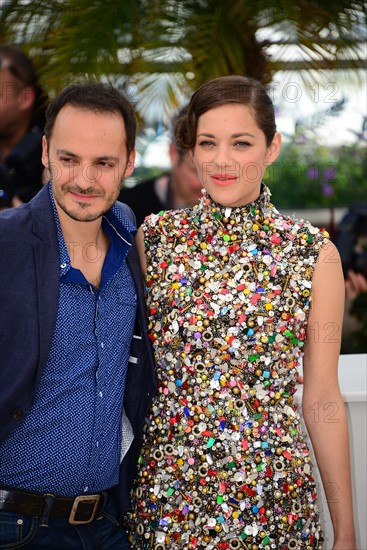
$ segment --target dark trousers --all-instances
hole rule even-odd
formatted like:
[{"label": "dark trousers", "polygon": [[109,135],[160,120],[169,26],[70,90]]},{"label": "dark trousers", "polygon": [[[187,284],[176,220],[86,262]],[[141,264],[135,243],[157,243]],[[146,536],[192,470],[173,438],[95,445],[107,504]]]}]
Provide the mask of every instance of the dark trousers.
[{"label": "dark trousers", "polygon": [[130,547],[125,529],[118,518],[118,512],[112,497],[109,498],[97,518],[92,523],[85,525],[70,525],[67,519],[49,519],[47,527],[39,525],[40,519],[14,513],[0,511],[0,549],[50,550],[129,550]]}]

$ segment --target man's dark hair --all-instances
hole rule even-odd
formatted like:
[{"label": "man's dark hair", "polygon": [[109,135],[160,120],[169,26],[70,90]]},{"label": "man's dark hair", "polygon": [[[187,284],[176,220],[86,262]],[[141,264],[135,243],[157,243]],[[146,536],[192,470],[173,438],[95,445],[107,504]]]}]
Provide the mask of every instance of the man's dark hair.
[{"label": "man's dark hair", "polygon": [[171,142],[175,147],[181,159],[187,154],[187,150],[178,147],[177,145],[175,133],[176,129],[176,127],[179,121],[186,116],[188,108],[188,104],[186,104],[180,108],[173,116],[171,120],[171,129],[170,134]]},{"label": "man's dark hair", "polygon": [[47,95],[39,83],[37,72],[31,59],[19,48],[9,44],[4,45],[0,45],[0,69],[8,69],[11,74],[19,81],[19,93],[28,86],[34,88],[36,96],[33,106],[33,115],[32,126],[36,124],[42,128],[44,123],[44,112],[47,101]]},{"label": "man's dark hair", "polygon": [[68,105],[88,111],[92,111],[96,113],[115,113],[120,114],[123,119],[125,127],[127,152],[128,158],[135,146],[136,128],[136,120],[133,106],[128,99],[123,96],[118,90],[111,85],[97,82],[86,81],[68,86],[54,99],[49,103],[46,113],[45,135],[48,141],[50,140],[57,115],[64,106]]},{"label": "man's dark hair", "polygon": [[34,66],[30,58],[17,47],[10,45],[0,45],[0,68],[8,68],[11,73],[25,86],[31,86],[36,87],[37,83],[37,77]]}]

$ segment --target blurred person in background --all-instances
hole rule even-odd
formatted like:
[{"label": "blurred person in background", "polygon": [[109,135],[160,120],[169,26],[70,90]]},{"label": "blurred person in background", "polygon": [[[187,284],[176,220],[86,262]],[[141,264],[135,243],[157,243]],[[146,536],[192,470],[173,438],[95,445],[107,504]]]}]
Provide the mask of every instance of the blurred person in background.
[{"label": "blurred person in background", "polygon": [[38,83],[36,72],[33,64],[29,57],[18,48],[11,45],[0,45],[0,209],[12,207],[28,201],[41,189],[42,185],[43,166],[41,161],[42,149],[42,140],[44,121],[44,113],[46,98],[43,91]]},{"label": "blurred person in background", "polygon": [[355,353],[366,353],[367,331],[367,228],[367,203],[357,203],[351,205],[343,218],[337,227],[333,240],[341,256],[345,281],[346,296],[342,338],[342,353],[346,354]]},{"label": "blurred person in background", "polygon": [[169,154],[172,166],[171,171],[156,178],[142,181],[132,188],[123,188],[119,196],[119,200],[129,205],[136,215],[137,226],[139,227],[146,216],[152,213],[157,213],[163,210],[184,208],[192,206],[198,203],[201,195],[201,190],[202,186],[194,166],[190,157],[186,151],[182,151],[177,148],[174,137],[174,128],[177,122],[186,110],[186,106],[172,119],[172,124],[171,141],[169,145]]}]

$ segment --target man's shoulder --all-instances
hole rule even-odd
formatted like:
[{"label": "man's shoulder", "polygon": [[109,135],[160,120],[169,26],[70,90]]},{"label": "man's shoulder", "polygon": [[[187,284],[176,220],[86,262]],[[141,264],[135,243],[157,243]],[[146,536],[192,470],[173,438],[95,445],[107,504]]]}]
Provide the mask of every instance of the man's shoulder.
[{"label": "man's shoulder", "polygon": [[118,200],[115,204],[117,208],[119,208],[128,219],[135,225],[136,223],[136,221],[134,213],[132,209],[126,204]]},{"label": "man's shoulder", "polygon": [[9,208],[1,212],[0,213],[0,226],[1,228],[0,233],[1,237],[3,230],[5,230],[9,227],[10,228],[24,227],[24,223],[29,216],[31,211],[29,203],[27,203],[15,208]]},{"label": "man's shoulder", "polygon": [[137,227],[141,225],[147,215],[153,212],[158,212],[167,207],[162,200],[157,194],[155,183],[156,179],[152,179],[150,180],[146,180],[139,183],[132,188],[124,189],[120,192],[119,201],[128,204],[132,209],[136,215]]},{"label": "man's shoulder", "polygon": [[0,213],[0,239],[8,241],[10,236],[14,240],[17,238],[24,237],[32,233],[33,227],[35,222],[47,226],[51,212],[51,205],[48,196],[47,188],[43,188],[29,203],[25,203],[17,207],[6,209]]}]

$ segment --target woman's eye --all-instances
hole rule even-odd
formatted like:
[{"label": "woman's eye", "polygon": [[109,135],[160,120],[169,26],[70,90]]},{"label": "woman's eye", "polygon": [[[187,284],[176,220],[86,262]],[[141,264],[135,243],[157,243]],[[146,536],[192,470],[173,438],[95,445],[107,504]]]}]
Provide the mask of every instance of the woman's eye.
[{"label": "woman's eye", "polygon": [[235,146],[239,148],[245,148],[250,146],[252,145],[248,142],[244,141],[238,141],[234,143],[234,147]]},{"label": "woman's eye", "polygon": [[199,146],[206,148],[206,147],[210,147],[215,145],[213,141],[205,140],[199,142]]}]

